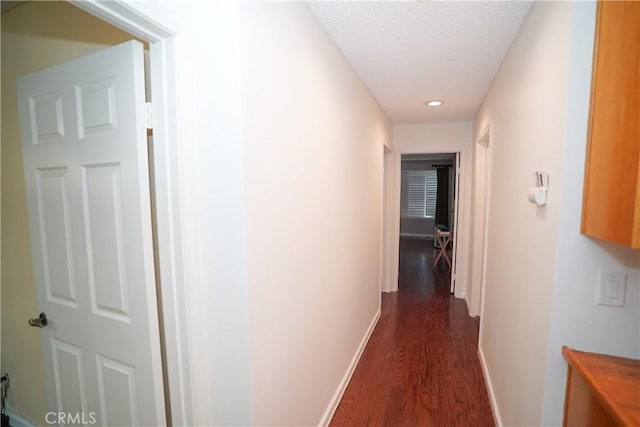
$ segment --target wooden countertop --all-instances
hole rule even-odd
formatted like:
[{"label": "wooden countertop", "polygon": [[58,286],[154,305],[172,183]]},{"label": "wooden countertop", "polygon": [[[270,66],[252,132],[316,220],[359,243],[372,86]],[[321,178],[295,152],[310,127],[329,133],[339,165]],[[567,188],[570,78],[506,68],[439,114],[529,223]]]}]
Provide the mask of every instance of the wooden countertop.
[{"label": "wooden countertop", "polygon": [[640,360],[630,359],[620,357],[577,351],[563,345],[562,352],[569,365],[583,377],[602,406],[619,425],[640,426]]}]

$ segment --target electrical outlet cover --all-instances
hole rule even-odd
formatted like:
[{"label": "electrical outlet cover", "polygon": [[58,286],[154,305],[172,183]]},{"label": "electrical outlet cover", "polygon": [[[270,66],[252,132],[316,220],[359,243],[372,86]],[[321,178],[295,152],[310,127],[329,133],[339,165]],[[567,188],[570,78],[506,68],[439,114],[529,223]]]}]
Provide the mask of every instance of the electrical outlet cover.
[{"label": "electrical outlet cover", "polygon": [[624,306],[625,299],[627,274],[623,272],[600,272],[597,287],[597,296],[596,303],[600,305],[620,307]]}]

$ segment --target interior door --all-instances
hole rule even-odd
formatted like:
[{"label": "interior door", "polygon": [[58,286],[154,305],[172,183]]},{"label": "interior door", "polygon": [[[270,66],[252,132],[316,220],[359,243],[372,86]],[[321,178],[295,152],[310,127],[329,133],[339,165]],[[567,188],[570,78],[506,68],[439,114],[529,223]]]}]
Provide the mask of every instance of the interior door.
[{"label": "interior door", "polygon": [[91,412],[98,425],[165,425],[165,415],[153,257],[145,113],[143,47],[139,42],[132,41],[18,79],[18,96],[30,232],[39,310],[47,315],[48,324],[41,329],[51,411],[69,414],[60,424],[75,424],[82,421],[75,414],[91,421]]}]

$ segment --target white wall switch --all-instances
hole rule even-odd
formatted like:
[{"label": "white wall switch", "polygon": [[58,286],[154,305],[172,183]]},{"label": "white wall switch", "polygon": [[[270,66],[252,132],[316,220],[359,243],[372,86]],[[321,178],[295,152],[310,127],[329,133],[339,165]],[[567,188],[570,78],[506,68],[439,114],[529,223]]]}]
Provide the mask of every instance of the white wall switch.
[{"label": "white wall switch", "polygon": [[597,295],[596,304],[601,305],[623,307],[625,299],[627,274],[623,272],[600,272],[597,287]]}]

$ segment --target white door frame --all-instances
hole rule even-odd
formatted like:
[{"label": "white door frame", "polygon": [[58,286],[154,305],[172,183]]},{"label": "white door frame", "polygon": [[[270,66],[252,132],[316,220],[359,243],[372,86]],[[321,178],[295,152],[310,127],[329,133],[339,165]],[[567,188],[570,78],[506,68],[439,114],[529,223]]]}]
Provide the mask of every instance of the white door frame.
[{"label": "white door frame", "polygon": [[458,224],[460,216],[459,204],[460,198],[462,159],[460,153],[456,153],[453,166],[454,186],[454,212],[452,224],[453,225],[454,233],[452,247],[451,268],[450,293],[454,293],[455,289],[458,258],[457,260],[458,236]]},{"label": "white door frame", "polygon": [[179,64],[189,64],[191,55],[187,23],[178,22],[170,5],[161,1],[138,2],[121,0],[105,2],[94,0],[77,1],[69,0],[72,4],[125,31],[150,43],[150,69],[152,85],[152,112],[154,119],[154,170],[160,290],[162,296],[159,311],[160,322],[164,331],[166,372],[165,385],[168,389],[171,424],[176,425],[198,425],[200,421],[209,419],[207,379],[193,372],[204,372],[206,356],[202,323],[203,315],[201,303],[196,250],[197,240],[194,192],[195,184],[192,172],[193,159],[190,114],[193,89],[187,72]]},{"label": "white door frame", "polygon": [[389,244],[385,249],[386,259],[391,261],[384,265],[389,268],[390,274],[384,277],[390,277],[391,281],[384,284],[383,291],[390,292],[396,292],[398,288],[399,262],[400,218],[401,188],[401,161],[402,155],[411,154],[429,154],[458,153],[460,157],[459,201],[456,201],[459,215],[457,235],[458,242],[456,246],[457,270],[455,297],[466,299],[466,278],[468,274],[468,258],[470,222],[470,216],[468,212],[468,198],[469,190],[466,183],[466,162],[470,153],[467,148],[459,147],[453,147],[449,150],[430,150],[426,149],[400,150],[394,150],[394,170],[389,173],[390,182],[387,184],[394,186],[393,193],[389,195],[388,202],[390,210],[389,220],[391,224],[392,239],[389,240]]},{"label": "white door frame", "polygon": [[394,233],[395,229],[396,218],[399,214],[399,210],[394,210],[395,205],[393,202],[396,190],[394,167],[395,162],[394,153],[385,147],[383,162],[384,162],[383,173],[384,199],[383,212],[383,240],[381,264],[382,269],[381,278],[382,283],[381,288],[381,292],[392,292],[393,282],[397,291],[397,277],[393,281],[393,262],[395,250]]},{"label": "white door frame", "polygon": [[[476,198],[480,197],[483,198],[482,206],[478,208],[483,209],[482,224],[476,222],[475,226],[482,227],[482,238],[480,244],[480,253],[474,253],[473,255],[477,262],[474,261],[474,265],[479,265],[479,271],[472,276],[477,278],[477,284],[473,290],[474,301],[471,302],[476,315],[480,315],[480,322],[482,322],[486,279],[487,252],[489,236],[489,226],[491,178],[492,154],[490,139],[491,139],[491,123],[489,123],[481,133],[476,143],[476,149],[481,149],[485,150],[485,161],[484,194],[479,194]],[[480,328],[480,336],[482,333],[482,328]]]}]

